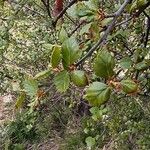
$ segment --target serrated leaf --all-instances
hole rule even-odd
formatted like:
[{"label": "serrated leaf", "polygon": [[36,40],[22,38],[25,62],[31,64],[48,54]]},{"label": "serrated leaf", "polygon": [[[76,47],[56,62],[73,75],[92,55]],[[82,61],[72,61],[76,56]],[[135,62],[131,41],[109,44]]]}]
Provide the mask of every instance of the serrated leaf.
[{"label": "serrated leaf", "polygon": [[80,52],[79,47],[75,38],[73,37],[71,37],[62,44],[62,56],[63,60],[62,62],[65,69],[66,69],[71,65],[80,57],[81,53],[81,50]]},{"label": "serrated leaf", "polygon": [[71,79],[73,83],[77,86],[82,87],[86,86],[88,84],[88,80],[86,75],[84,71],[78,70],[76,70],[72,72],[71,75]]},{"label": "serrated leaf", "polygon": [[85,141],[87,145],[87,147],[91,148],[92,147],[96,144],[95,138],[94,138],[90,136],[86,138]]},{"label": "serrated leaf", "polygon": [[34,78],[34,79],[38,80],[46,78],[51,74],[51,71],[49,70],[46,70],[42,71],[36,74]]},{"label": "serrated leaf", "polygon": [[106,84],[99,82],[93,82],[88,88],[86,91],[85,99],[87,99],[91,105],[95,106],[99,106],[109,100],[111,92],[111,90]]},{"label": "serrated leaf", "polygon": [[69,88],[70,78],[69,73],[65,70],[61,72],[60,72],[56,75],[54,79],[54,83],[58,91],[63,92],[64,92]]},{"label": "serrated leaf", "polygon": [[125,69],[129,69],[131,67],[132,63],[132,62],[131,58],[127,57],[120,60],[120,66]]},{"label": "serrated leaf", "polygon": [[133,80],[127,79],[128,80],[123,80],[121,81],[122,89],[126,94],[130,94],[136,92],[138,90],[138,86]]},{"label": "serrated leaf", "polygon": [[56,68],[59,64],[62,57],[61,52],[62,52],[61,49],[62,51],[61,46],[56,45],[53,47],[53,51],[51,57],[51,64],[53,68]]},{"label": "serrated leaf", "polygon": [[65,27],[62,27],[59,34],[59,39],[61,43],[62,43],[69,38],[67,33],[65,29],[63,28]]},{"label": "serrated leaf", "polygon": [[23,83],[23,86],[26,92],[29,96],[34,97],[36,94],[38,90],[38,85],[37,81],[32,78],[30,78],[26,79]]},{"label": "serrated leaf", "polygon": [[105,51],[101,51],[97,56],[94,62],[94,66],[93,67],[95,68],[93,68],[96,75],[100,77],[107,78],[112,77],[114,75],[114,71],[113,70],[115,66],[115,62],[114,59],[109,52]]},{"label": "serrated leaf", "polygon": [[25,101],[25,96],[26,96],[25,92],[22,92],[18,98],[17,99],[15,104],[15,108],[18,109],[22,107],[23,105],[24,99]]}]

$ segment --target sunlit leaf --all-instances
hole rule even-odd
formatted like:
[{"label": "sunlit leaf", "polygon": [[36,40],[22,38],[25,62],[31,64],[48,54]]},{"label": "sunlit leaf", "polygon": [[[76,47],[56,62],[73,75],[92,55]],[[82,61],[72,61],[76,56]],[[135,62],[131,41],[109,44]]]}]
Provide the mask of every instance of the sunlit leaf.
[{"label": "sunlit leaf", "polygon": [[106,84],[99,82],[94,82],[87,88],[86,92],[85,99],[87,99],[91,105],[95,106],[99,106],[109,100],[111,92],[111,90]]},{"label": "sunlit leaf", "polygon": [[57,45],[53,47],[53,51],[51,57],[51,64],[53,68],[56,68],[59,64],[62,57],[61,52],[61,47]]},{"label": "sunlit leaf", "polygon": [[62,55],[63,61],[62,61],[64,68],[67,68],[71,65],[78,59],[79,59],[79,58],[81,54],[81,50],[80,52],[79,47],[75,38],[73,37],[71,37],[62,44]]},{"label": "sunlit leaf", "polygon": [[23,105],[24,100],[25,102],[25,96],[26,96],[25,92],[22,92],[18,98],[17,99],[15,104],[15,108],[18,109],[22,107]]}]

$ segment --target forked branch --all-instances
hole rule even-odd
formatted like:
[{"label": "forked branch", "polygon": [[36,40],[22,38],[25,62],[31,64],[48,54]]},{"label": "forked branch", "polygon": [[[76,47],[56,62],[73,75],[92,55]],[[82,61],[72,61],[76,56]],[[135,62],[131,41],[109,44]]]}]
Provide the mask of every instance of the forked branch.
[{"label": "forked branch", "polygon": [[98,42],[88,51],[86,55],[79,60],[76,64],[76,66],[80,65],[86,58],[91,56],[95,50],[97,50],[101,45],[105,40],[106,42],[107,37],[111,31],[112,31],[115,26],[115,24],[118,18],[123,12],[125,8],[130,2],[132,0],[125,0],[124,2],[118,10],[119,11],[115,12],[115,15],[111,23],[106,30],[103,36],[102,35],[102,39],[101,37]]}]

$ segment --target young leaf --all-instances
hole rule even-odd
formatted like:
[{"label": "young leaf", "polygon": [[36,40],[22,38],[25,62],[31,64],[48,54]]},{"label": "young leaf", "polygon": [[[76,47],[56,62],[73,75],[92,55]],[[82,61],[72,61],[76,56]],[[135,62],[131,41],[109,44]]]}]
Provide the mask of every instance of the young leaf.
[{"label": "young leaf", "polygon": [[88,88],[86,91],[85,99],[87,99],[91,105],[95,106],[99,106],[109,100],[111,92],[111,90],[106,84],[99,82],[93,82]]},{"label": "young leaf", "polygon": [[115,62],[114,59],[109,52],[105,51],[101,51],[97,56],[94,62],[94,66],[92,67],[94,67],[94,71],[97,76],[105,78],[109,78],[109,77],[113,76],[114,72],[113,70],[115,66]]},{"label": "young leaf", "polygon": [[32,78],[30,78],[26,79],[23,83],[23,86],[25,90],[29,96],[34,97],[36,94],[38,89],[38,85],[37,81]]},{"label": "young leaf", "polygon": [[63,28],[65,27],[62,27],[59,34],[59,39],[62,44],[66,39],[68,39],[68,35],[65,29]]},{"label": "young leaf", "polygon": [[82,87],[86,86],[88,84],[88,80],[86,75],[84,71],[78,70],[76,70],[72,72],[71,75],[71,79],[73,83],[77,86]]},{"label": "young leaf", "polygon": [[75,38],[71,37],[62,44],[62,56],[63,60],[62,62],[65,69],[66,69],[71,65],[80,57],[81,53],[79,49],[79,47]]},{"label": "young leaf", "polygon": [[51,64],[53,68],[56,68],[59,64],[62,57],[61,52],[61,47],[57,45],[53,47],[53,51],[51,57]]},{"label": "young leaf", "polygon": [[21,108],[25,99],[26,94],[24,93],[26,92],[22,92],[18,98],[17,99],[15,105],[16,110],[17,109]]},{"label": "young leaf", "polygon": [[42,71],[35,75],[34,79],[38,80],[46,78],[51,74],[51,71],[49,70],[44,70],[46,71]]},{"label": "young leaf", "polygon": [[127,79],[128,80],[123,80],[121,81],[122,89],[126,94],[130,94],[136,92],[138,90],[138,86],[133,80]]},{"label": "young leaf", "polygon": [[56,75],[54,79],[54,83],[56,86],[57,90],[61,92],[65,92],[69,87],[70,79],[69,73],[65,70],[61,72]]},{"label": "young leaf", "polygon": [[95,138],[94,138],[90,136],[86,138],[85,141],[87,145],[87,147],[91,148],[92,147],[96,144]]}]

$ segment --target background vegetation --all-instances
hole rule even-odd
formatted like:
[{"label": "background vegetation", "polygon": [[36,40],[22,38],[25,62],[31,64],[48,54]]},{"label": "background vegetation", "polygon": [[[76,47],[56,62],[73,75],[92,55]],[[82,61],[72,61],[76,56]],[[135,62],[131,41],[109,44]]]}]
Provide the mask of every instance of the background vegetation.
[{"label": "background vegetation", "polygon": [[0,149],[9,150],[42,149],[47,150],[51,149],[58,150],[90,149],[117,150],[150,150],[150,53],[150,42],[149,38],[150,26],[150,0],[110,0],[104,1],[93,0],[79,1],[75,0],[67,1],[55,0],[57,1],[41,0],[0,0],[0,86],[1,96],[10,93],[15,97],[12,106],[13,119],[5,121],[0,127]]}]

